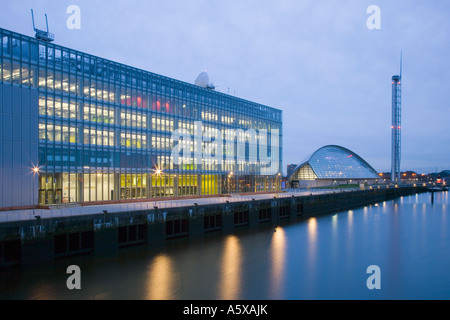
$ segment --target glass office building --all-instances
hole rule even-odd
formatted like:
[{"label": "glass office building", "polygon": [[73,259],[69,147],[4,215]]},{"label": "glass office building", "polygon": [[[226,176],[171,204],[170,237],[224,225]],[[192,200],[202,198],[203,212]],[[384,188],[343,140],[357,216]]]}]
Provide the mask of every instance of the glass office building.
[{"label": "glass office building", "polygon": [[[282,111],[191,84],[172,79],[13,32],[0,28],[0,98],[2,102],[2,152],[7,154],[2,159],[1,191],[5,199],[0,207],[4,207],[30,204],[15,199],[15,190],[34,198],[40,204],[76,203],[169,197],[218,195],[237,192],[262,192],[278,190],[282,164]],[[185,155],[182,164],[174,163],[172,152],[178,141],[174,141],[173,132],[182,129],[193,135],[199,131],[218,130],[224,137],[228,130],[236,130],[244,141],[244,152],[239,155],[224,144],[220,159],[204,157],[200,164],[193,160],[197,145],[192,146],[193,154]],[[260,160],[267,144],[267,155],[277,160],[276,173],[264,174],[264,165]],[[266,145],[260,144],[259,132],[268,132]],[[33,166],[39,167],[39,173],[34,175],[29,172]],[[250,150],[258,150],[258,155],[252,158]],[[205,141],[192,139],[206,148]],[[257,139],[249,139],[253,132],[257,132]],[[232,148],[237,148],[239,136]],[[279,139],[274,143],[275,131]]]}]

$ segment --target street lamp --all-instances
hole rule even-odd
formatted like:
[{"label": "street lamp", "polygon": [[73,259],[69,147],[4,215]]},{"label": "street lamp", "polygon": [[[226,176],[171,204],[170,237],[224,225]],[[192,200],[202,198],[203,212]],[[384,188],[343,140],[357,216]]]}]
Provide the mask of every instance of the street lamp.
[{"label": "street lamp", "polygon": [[228,176],[228,186],[229,192],[234,193],[236,190],[236,185],[234,185],[234,192],[233,189],[233,180],[234,172],[230,172]]},{"label": "street lamp", "polygon": [[276,196],[279,197],[279,194],[281,190],[281,173],[278,173],[276,177]]},{"label": "street lamp", "polygon": [[33,175],[32,182],[32,201],[33,215],[35,215],[35,193],[34,182],[36,174],[39,176],[40,168],[38,167],[33,167],[32,170]]},{"label": "street lamp", "polygon": [[157,166],[157,168],[153,170],[153,171],[156,176],[157,177],[155,182],[156,184],[156,191],[155,195],[157,199],[158,197],[158,191],[159,193],[158,186],[158,180],[160,179],[157,179],[163,175],[163,171],[159,168]]}]

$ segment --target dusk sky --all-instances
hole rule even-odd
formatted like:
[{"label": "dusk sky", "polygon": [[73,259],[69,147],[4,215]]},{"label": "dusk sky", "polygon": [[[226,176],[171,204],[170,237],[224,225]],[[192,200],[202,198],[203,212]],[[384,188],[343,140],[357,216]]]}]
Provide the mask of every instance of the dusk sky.
[{"label": "dusk sky", "polygon": [[[9,1],[1,0],[0,27],[33,36],[30,8],[34,9],[36,24],[41,29],[45,28],[44,12],[48,14],[50,31],[55,34],[57,44],[183,81],[193,83],[200,72],[206,69],[218,91],[283,110],[284,150],[283,164],[299,163],[319,148],[331,144],[345,147],[357,153],[366,160],[379,172],[389,171],[391,155],[391,77],[399,73],[400,51],[403,53],[402,169],[426,173],[450,169],[450,100],[448,96],[450,92],[450,1],[442,0],[431,1],[331,0],[287,0],[281,1],[249,0],[105,1],[95,0],[47,1],[41,0]],[[75,4],[81,8],[81,29],[70,30],[66,25],[67,7]],[[372,16],[366,12],[369,5],[377,5],[381,10],[381,29],[368,29],[367,20]]]}]

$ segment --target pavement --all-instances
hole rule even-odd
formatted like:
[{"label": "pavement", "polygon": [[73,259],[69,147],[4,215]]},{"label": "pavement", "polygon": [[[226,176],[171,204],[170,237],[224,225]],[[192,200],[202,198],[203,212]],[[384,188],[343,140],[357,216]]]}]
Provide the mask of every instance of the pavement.
[{"label": "pavement", "polygon": [[117,213],[135,211],[153,210],[156,206],[159,209],[191,207],[197,204],[200,206],[204,205],[219,204],[228,202],[233,203],[257,200],[265,200],[277,198],[289,198],[293,196],[297,197],[322,194],[353,191],[360,189],[321,189],[319,190],[299,190],[276,193],[244,195],[235,194],[228,197],[201,198],[193,199],[183,199],[166,201],[162,200],[144,202],[121,204],[112,204],[88,206],[65,205],[51,206],[49,209],[21,210],[0,212],[0,223],[26,221],[35,220],[38,215],[41,219],[47,219],[102,214],[105,209],[109,213]]}]

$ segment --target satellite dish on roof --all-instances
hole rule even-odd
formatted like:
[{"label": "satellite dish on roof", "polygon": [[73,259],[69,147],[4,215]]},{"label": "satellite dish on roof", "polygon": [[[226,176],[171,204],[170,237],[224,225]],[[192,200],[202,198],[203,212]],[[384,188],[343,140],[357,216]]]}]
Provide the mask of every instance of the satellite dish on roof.
[{"label": "satellite dish on roof", "polygon": [[209,76],[206,70],[204,72],[200,73],[195,82],[195,85],[205,88],[207,88],[209,85]]}]

